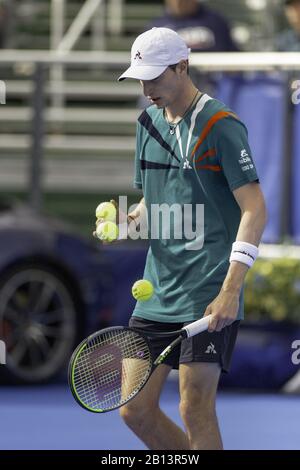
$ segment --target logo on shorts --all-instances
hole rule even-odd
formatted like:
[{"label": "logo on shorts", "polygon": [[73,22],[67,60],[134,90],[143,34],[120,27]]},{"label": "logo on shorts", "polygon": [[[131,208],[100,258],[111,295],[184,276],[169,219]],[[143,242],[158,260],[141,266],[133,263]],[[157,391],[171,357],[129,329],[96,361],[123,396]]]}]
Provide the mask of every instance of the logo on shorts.
[{"label": "logo on shorts", "polygon": [[217,354],[216,350],[215,349],[215,345],[211,342],[209,346],[207,348],[205,352],[207,354]]}]

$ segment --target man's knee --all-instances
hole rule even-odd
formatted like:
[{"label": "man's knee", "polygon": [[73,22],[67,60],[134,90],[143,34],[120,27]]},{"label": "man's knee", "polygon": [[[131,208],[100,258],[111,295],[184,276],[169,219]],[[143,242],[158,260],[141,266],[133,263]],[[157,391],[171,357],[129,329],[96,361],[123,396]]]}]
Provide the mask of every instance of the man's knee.
[{"label": "man's knee", "polygon": [[185,422],[189,422],[200,418],[207,419],[215,415],[215,404],[217,388],[220,374],[220,368],[218,364],[210,363],[193,363],[189,364],[182,364],[180,368],[180,412],[182,417]]},{"label": "man's knee", "polygon": [[199,425],[201,420],[204,423],[210,421],[211,419],[215,419],[216,414],[215,395],[215,391],[209,391],[205,389],[200,389],[191,385],[188,390],[187,390],[182,394],[179,407],[181,417],[186,425],[192,425],[196,420]]},{"label": "man's knee", "polygon": [[127,426],[134,430],[141,430],[153,427],[153,421],[155,417],[159,407],[146,407],[142,403],[136,404],[132,402],[120,408],[120,415],[122,419],[123,419]]}]

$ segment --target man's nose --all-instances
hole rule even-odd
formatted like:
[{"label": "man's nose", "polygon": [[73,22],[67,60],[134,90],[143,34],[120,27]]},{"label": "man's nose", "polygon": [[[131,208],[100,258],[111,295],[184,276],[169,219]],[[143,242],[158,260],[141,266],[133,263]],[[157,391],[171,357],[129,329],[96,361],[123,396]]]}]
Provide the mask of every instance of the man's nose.
[{"label": "man's nose", "polygon": [[147,81],[141,81],[142,86],[143,90],[143,94],[147,97],[152,95],[151,94],[152,89],[151,84]]}]

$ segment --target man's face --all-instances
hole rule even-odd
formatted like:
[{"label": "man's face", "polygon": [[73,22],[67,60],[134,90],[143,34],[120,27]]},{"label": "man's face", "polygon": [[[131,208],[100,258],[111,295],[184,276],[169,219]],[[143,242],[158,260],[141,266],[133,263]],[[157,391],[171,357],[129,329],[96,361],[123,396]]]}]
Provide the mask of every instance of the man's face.
[{"label": "man's face", "polygon": [[198,1],[196,0],[166,0],[165,2],[168,9],[171,14],[177,16],[185,16],[192,15],[197,10],[198,6]]},{"label": "man's face", "polygon": [[288,20],[293,29],[299,33],[300,33],[300,0],[299,0],[285,7],[285,13]]},{"label": "man's face", "polygon": [[182,77],[178,70],[174,71],[168,67],[162,74],[155,79],[151,80],[140,81],[143,89],[143,93],[149,100],[151,104],[155,104],[159,108],[163,108],[173,103],[178,97],[182,84]]}]

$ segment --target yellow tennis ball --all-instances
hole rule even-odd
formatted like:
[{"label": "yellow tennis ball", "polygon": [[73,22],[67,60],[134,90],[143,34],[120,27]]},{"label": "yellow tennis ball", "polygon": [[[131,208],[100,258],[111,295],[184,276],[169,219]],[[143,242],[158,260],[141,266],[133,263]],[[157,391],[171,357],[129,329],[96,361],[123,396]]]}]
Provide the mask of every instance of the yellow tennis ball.
[{"label": "yellow tennis ball", "polygon": [[96,218],[99,219],[103,219],[104,221],[108,221],[115,222],[117,213],[116,208],[111,202],[103,202],[98,205],[96,209]]},{"label": "yellow tennis ball", "polygon": [[146,301],[150,299],[152,297],[153,293],[153,285],[147,280],[143,279],[135,282],[132,287],[132,294],[135,299],[139,301]]},{"label": "yellow tennis ball", "polygon": [[118,228],[116,224],[110,221],[106,221],[101,223],[97,226],[96,233],[98,238],[103,241],[111,242],[117,239],[118,237],[119,232]]}]

